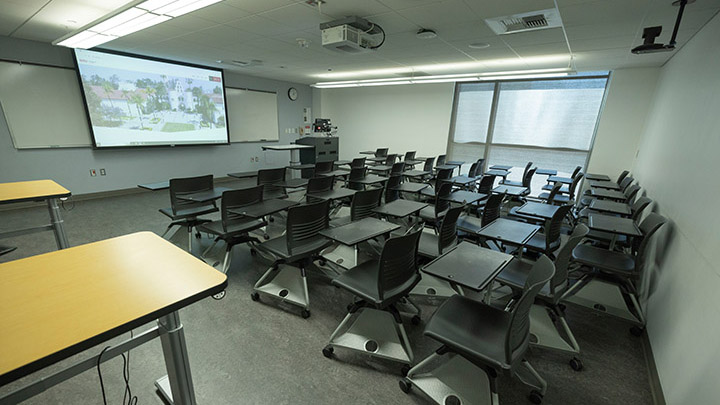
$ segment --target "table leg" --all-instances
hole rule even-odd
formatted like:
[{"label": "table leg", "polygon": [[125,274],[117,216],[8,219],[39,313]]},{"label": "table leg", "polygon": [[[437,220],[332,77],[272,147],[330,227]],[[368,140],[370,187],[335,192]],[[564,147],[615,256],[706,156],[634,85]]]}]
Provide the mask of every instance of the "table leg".
[{"label": "table leg", "polygon": [[[300,164],[300,153],[299,149],[293,149],[290,151],[291,157],[290,162],[289,162],[291,166],[298,165]],[[301,178],[299,171],[295,169],[291,170],[291,179],[297,178]]]},{"label": "table leg", "polygon": [[53,229],[58,249],[64,249],[70,247],[64,229],[59,207],[56,198],[52,198],[47,200],[48,208],[51,220],[51,225]]},{"label": "table leg", "polygon": [[158,380],[155,384],[163,397],[170,403],[174,405],[196,405],[196,401],[182,323],[180,321],[178,312],[174,312],[163,317],[158,320],[158,326],[164,332],[161,336],[161,342],[168,375]]}]

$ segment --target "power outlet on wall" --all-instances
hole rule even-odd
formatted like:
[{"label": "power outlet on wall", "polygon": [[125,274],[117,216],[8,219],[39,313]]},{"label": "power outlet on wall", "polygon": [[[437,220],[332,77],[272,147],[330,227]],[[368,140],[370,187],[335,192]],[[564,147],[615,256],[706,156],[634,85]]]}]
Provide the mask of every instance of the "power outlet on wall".
[{"label": "power outlet on wall", "polygon": [[90,169],[90,176],[93,177],[97,176],[97,173],[95,169]]},{"label": "power outlet on wall", "polygon": [[105,168],[101,168],[100,170],[99,168],[99,172],[101,176],[106,176],[106,172]]}]

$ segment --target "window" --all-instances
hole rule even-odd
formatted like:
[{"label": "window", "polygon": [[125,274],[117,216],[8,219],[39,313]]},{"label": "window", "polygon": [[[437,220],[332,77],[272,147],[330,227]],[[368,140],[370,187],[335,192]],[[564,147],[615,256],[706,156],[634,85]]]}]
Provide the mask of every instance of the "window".
[{"label": "window", "polygon": [[[603,101],[607,79],[607,72],[602,75],[580,76],[571,78],[480,83],[458,83],[456,90],[456,101],[453,119],[452,138],[449,143],[449,154],[453,160],[462,160],[470,163],[485,157],[488,167],[494,164],[510,165],[515,168],[509,178],[520,181],[524,167],[531,160],[535,167],[558,170],[560,175],[569,175],[576,166],[585,166],[590,151],[601,106]],[[537,194],[545,179],[537,177],[539,183],[533,184],[533,194]]]}]

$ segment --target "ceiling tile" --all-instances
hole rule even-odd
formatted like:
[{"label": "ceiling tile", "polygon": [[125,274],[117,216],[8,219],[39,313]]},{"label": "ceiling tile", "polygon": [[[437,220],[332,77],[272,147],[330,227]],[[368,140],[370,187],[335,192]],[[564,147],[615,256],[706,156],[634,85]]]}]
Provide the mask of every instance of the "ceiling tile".
[{"label": "ceiling tile", "polygon": [[501,35],[499,38],[512,47],[536,45],[554,43],[561,43],[565,44],[565,37],[562,28],[551,28],[540,30]]},{"label": "ceiling tile", "polygon": [[447,0],[439,3],[432,3],[424,6],[420,6],[399,11],[399,13],[411,21],[422,27],[432,27],[437,25],[454,23],[457,24],[473,21],[477,21],[480,19],[465,2],[461,0]]},{"label": "ceiling tile", "polygon": [[197,10],[191,13],[192,16],[201,18],[218,23],[224,23],[242,18],[251,15],[251,13],[236,7],[232,7],[231,5],[224,4],[224,2],[220,2],[211,5],[205,8]]},{"label": "ceiling tile", "polygon": [[315,6],[311,6],[306,4],[303,6],[307,7],[316,12],[321,12],[332,19],[338,19],[350,16],[356,16],[365,17],[378,14],[386,13],[392,11],[390,8],[374,0],[366,0],[362,1],[354,0],[329,0],[319,8]]},{"label": "ceiling tile", "polygon": [[170,25],[184,29],[188,32],[191,32],[209,28],[218,25],[218,23],[195,16],[191,13],[170,20],[163,23],[162,24]]},{"label": "ceiling tile", "polygon": [[291,32],[298,31],[298,30],[262,16],[256,15],[227,23],[226,25],[241,29],[261,36],[271,36]]},{"label": "ceiling tile", "polygon": [[448,41],[467,40],[467,42],[475,42],[483,38],[498,36],[487,26],[484,21],[478,20],[459,24],[453,23],[448,23],[431,27],[435,29],[440,37]]},{"label": "ceiling tile", "polygon": [[436,3],[440,3],[444,0],[377,0],[377,2],[381,3],[390,8],[394,10],[400,10]]},{"label": "ceiling tile", "polygon": [[558,8],[565,27],[570,27],[594,24],[606,24],[622,22],[633,22],[639,25],[643,17],[649,8],[649,0],[601,0]]},{"label": "ceiling tile", "polygon": [[289,6],[262,13],[261,16],[275,21],[282,24],[291,30],[319,29],[321,23],[333,20],[333,18],[327,16],[319,13],[315,8],[307,7],[303,4],[294,4]]},{"label": "ceiling tile", "polygon": [[223,0],[228,5],[242,9],[252,14],[259,13],[302,2],[298,0]]},{"label": "ceiling tile", "polygon": [[618,48],[624,47],[628,50],[632,48],[635,37],[633,36],[617,36],[613,37],[609,37],[593,39],[575,40],[570,40],[571,49],[575,52],[582,52]]},{"label": "ceiling tile", "polygon": [[390,35],[403,32],[417,32],[421,27],[405,18],[395,12],[383,13],[385,14],[374,15],[366,18],[371,22],[381,26],[387,35]]},{"label": "ceiling tile", "polygon": [[546,55],[554,55],[569,54],[567,46],[564,42],[560,42],[556,43],[527,46],[512,47],[513,50],[522,57],[526,57]]},{"label": "ceiling tile", "polygon": [[483,1],[465,0],[468,4],[477,14],[481,19],[496,17],[506,16],[515,14],[524,13],[552,8],[556,8],[553,0],[514,0],[492,1]]}]

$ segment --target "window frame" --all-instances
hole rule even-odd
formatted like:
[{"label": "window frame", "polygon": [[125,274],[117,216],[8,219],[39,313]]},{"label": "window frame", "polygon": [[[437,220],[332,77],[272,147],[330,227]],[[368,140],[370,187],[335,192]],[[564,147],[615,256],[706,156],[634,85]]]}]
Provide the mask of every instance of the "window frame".
[{"label": "window frame", "polygon": [[[582,152],[587,154],[583,167],[587,170],[588,165],[593,151],[598,128],[606,103],[609,85],[612,79],[612,72],[610,71],[606,74],[594,74],[545,78],[514,79],[487,81],[456,82],[453,97],[452,113],[448,136],[448,141],[446,149],[446,153],[452,154],[454,144],[460,144],[481,145],[483,148],[483,156],[484,162],[488,163],[491,147],[496,146],[510,148],[538,150],[548,150],[562,152]],[[533,145],[528,145],[497,143],[493,142],[496,119],[500,94],[500,87],[501,83],[521,82],[571,80],[582,80],[584,79],[606,79],[604,90],[593,132],[591,136],[590,146],[587,150],[568,147],[549,147]],[[457,118],[457,111],[461,86],[466,84],[483,83],[487,83],[489,82],[494,83],[493,94],[486,138],[484,142],[476,142],[458,143],[454,142],[454,136]]]}]

